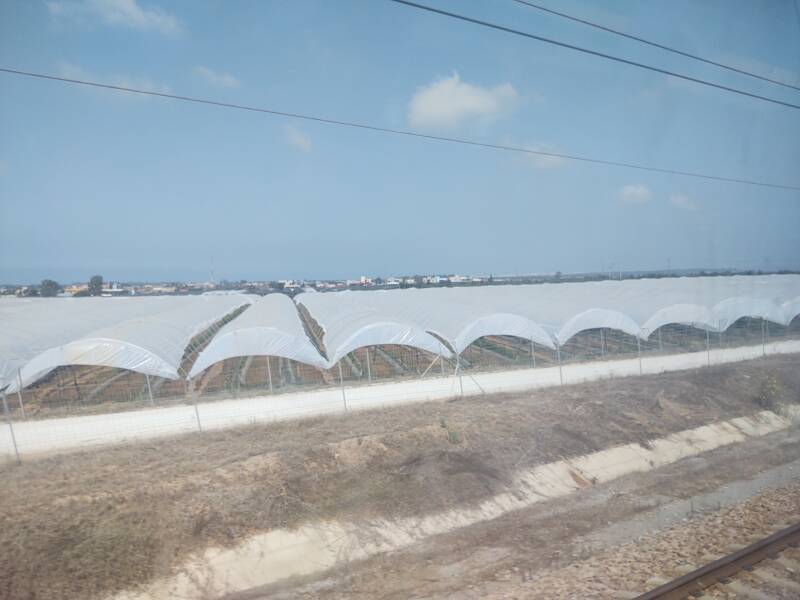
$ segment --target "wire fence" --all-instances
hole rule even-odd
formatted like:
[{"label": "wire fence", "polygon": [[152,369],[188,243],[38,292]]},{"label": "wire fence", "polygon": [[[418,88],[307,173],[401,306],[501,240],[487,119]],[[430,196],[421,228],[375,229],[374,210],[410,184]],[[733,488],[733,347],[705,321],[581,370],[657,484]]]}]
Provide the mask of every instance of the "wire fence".
[{"label": "wire fence", "polygon": [[[785,327],[759,319],[742,318],[724,332],[713,332],[682,325],[667,325],[652,333],[646,341],[613,329],[593,329],[581,332],[554,350],[529,340],[508,336],[486,336],[475,341],[460,355],[452,358],[405,346],[389,345],[362,347],[348,354],[331,369],[324,370],[277,356],[249,356],[229,359],[216,364],[191,381],[166,379],[108,367],[60,366],[32,386],[3,397],[4,413],[8,426],[0,436],[0,441],[8,456],[16,443],[18,453],[46,451],[51,447],[73,447],[268,420],[275,420],[400,402],[448,397],[464,393],[484,392],[488,389],[516,389],[564,383],[564,369],[576,380],[577,366],[638,359],[640,373],[648,359],[681,355],[688,366],[753,357],[776,351],[778,341],[800,340],[800,317]],[[213,330],[197,337],[187,350],[182,370],[187,371],[197,354],[213,336]],[[726,358],[719,352],[745,348]],[[18,439],[11,439],[15,425]]]}]

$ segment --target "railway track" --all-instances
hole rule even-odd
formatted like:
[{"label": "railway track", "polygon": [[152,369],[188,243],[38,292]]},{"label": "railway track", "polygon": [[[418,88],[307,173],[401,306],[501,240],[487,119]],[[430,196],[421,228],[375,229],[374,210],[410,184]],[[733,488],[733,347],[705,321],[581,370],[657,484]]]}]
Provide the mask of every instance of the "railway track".
[{"label": "railway track", "polygon": [[676,600],[703,595],[704,591],[711,586],[730,583],[731,577],[742,570],[750,571],[763,560],[775,558],[788,547],[797,548],[800,544],[800,523],[797,523],[739,550],[675,579],[639,596],[634,600]]}]

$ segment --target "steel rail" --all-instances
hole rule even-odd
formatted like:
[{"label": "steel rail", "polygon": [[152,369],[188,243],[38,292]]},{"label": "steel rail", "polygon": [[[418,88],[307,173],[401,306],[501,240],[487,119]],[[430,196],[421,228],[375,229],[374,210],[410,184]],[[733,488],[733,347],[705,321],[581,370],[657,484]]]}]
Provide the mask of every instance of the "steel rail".
[{"label": "steel rail", "polygon": [[772,558],[788,547],[797,547],[800,542],[800,523],[797,523],[750,545],[658,587],[635,598],[635,600],[678,600],[699,594],[706,588],[718,584],[727,582],[730,577],[742,570],[749,570],[756,564],[768,558]]}]

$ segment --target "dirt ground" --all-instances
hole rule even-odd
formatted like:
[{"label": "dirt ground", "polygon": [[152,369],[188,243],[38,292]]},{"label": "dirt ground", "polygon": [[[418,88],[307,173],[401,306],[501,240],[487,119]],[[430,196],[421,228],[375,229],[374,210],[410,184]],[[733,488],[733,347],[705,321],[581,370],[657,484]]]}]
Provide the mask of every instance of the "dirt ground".
[{"label": "dirt ground", "polygon": [[[139,584],[166,573],[184,561],[191,552],[213,545],[230,546],[255,533],[324,518],[355,520],[360,518],[405,516],[472,504],[503,490],[517,470],[630,442],[640,442],[711,422],[752,413],[780,402],[797,402],[800,389],[800,360],[792,355],[699,370],[583,384],[519,394],[476,397],[229,430],[91,450],[0,469],[0,599],[90,598]],[[523,542],[538,547],[555,538],[548,536],[532,532]],[[477,563],[493,562],[478,556]]]},{"label": "dirt ground", "polygon": [[223,600],[352,600],[402,600],[407,598],[461,600],[498,599],[628,599],[800,520],[800,432],[796,429],[724,448],[650,472],[632,475],[495,519],[426,540],[407,549],[340,567],[315,577],[302,578],[227,596]]}]

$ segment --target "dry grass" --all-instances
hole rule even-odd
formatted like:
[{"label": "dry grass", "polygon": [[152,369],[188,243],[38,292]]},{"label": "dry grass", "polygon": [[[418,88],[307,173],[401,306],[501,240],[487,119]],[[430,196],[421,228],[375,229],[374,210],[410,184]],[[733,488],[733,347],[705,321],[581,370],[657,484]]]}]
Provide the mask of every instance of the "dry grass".
[{"label": "dry grass", "polygon": [[0,599],[89,598],[147,581],[181,563],[191,552],[212,545],[230,545],[253,533],[322,518],[352,519],[415,514],[478,501],[501,490],[518,469],[627,442],[642,442],[671,432],[758,411],[762,377],[767,370],[778,382],[784,402],[796,402],[800,383],[800,371],[796,357],[776,358],[685,372],[584,384],[523,394],[475,397],[298,421],[196,434],[138,444],[110,447],[3,468],[0,496]]}]

